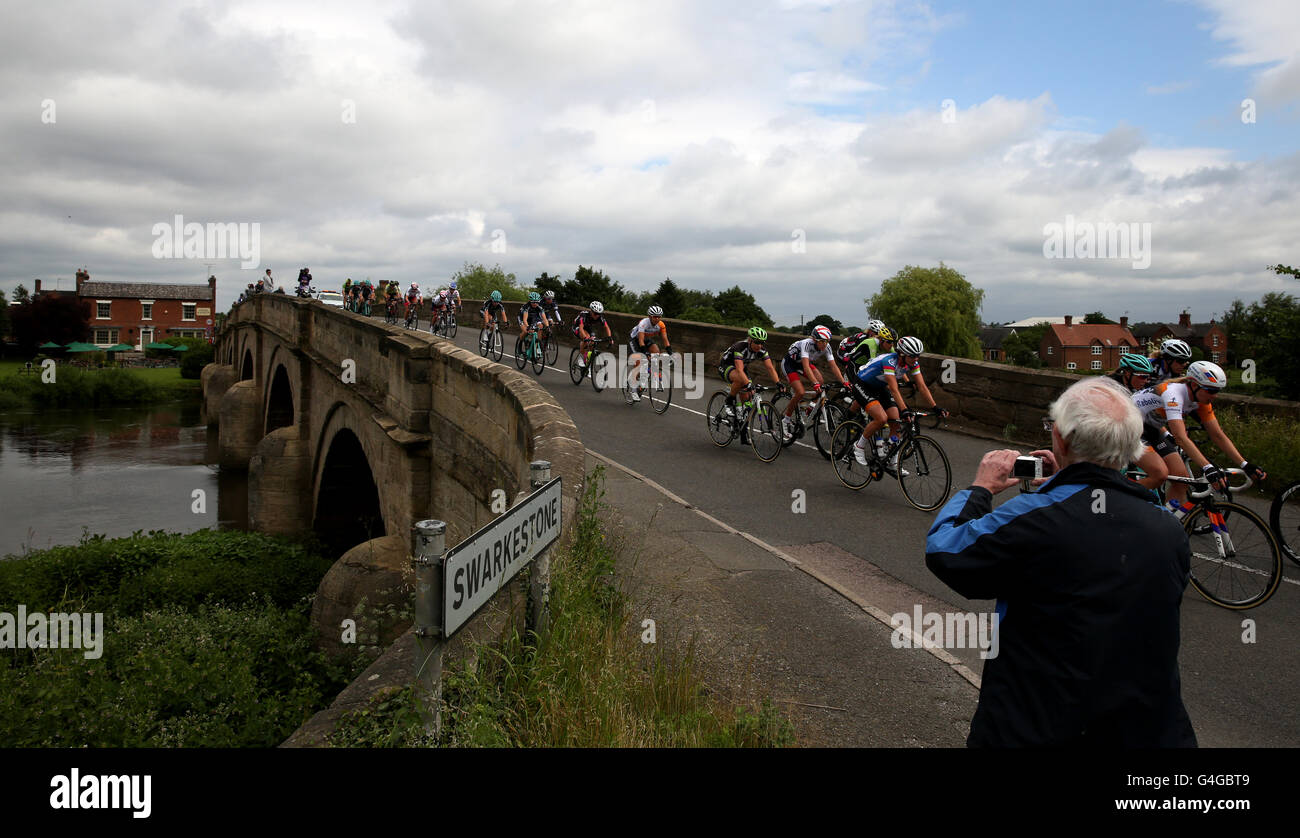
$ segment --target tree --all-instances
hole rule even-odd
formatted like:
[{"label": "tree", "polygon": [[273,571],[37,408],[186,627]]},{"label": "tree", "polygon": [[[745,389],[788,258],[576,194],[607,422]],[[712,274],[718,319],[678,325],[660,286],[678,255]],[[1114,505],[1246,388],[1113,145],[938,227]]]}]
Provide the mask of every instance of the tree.
[{"label": "tree", "polygon": [[807,335],[811,334],[813,328],[824,325],[828,327],[833,335],[840,335],[845,333],[842,323],[828,314],[821,314],[808,321],[801,330],[803,334]]},{"label": "tree", "polygon": [[1300,345],[1300,301],[1288,294],[1269,292],[1259,301],[1248,306],[1236,299],[1220,321],[1227,333],[1235,365],[1239,366],[1248,359],[1253,361],[1259,377],[1272,377],[1277,383],[1278,394],[1285,399],[1300,399],[1300,370],[1293,361],[1294,347]]},{"label": "tree", "polygon": [[638,310],[639,297],[635,294],[629,295],[621,284],[615,282],[602,271],[580,265],[573,278],[565,283],[565,301],[577,305],[585,305],[592,301],[600,301],[608,311],[622,311],[629,312]]},{"label": "tree", "polygon": [[747,327],[757,325],[768,329],[774,325],[770,317],[756,302],[753,296],[736,285],[716,295],[713,307],[722,315],[724,324]]},{"label": "tree", "polygon": [[1300,269],[1280,264],[1276,264],[1267,268],[1279,275],[1289,275],[1300,280]]},{"label": "tree", "polygon": [[527,295],[517,284],[515,274],[505,272],[498,264],[491,269],[485,268],[482,264],[466,262],[452,277],[458,284],[458,290],[463,299],[486,300],[494,289],[500,291],[504,299],[524,299]]},{"label": "tree", "polygon": [[34,353],[39,345],[49,341],[65,344],[75,341],[84,341],[89,337],[91,313],[91,303],[71,295],[60,294],[56,295],[43,295],[25,305],[14,307],[11,312],[13,336],[24,354]]},{"label": "tree", "polygon": [[21,282],[14,290],[13,303],[17,305],[23,305],[30,302],[30,293]]},{"label": "tree", "polygon": [[534,287],[543,294],[548,291],[555,293],[557,303],[569,303],[582,304],[581,302],[565,299],[564,281],[558,276],[549,276],[545,271],[534,280]]},{"label": "tree", "polygon": [[9,313],[9,304],[6,298],[4,290],[0,290],[0,342],[9,336],[10,332],[11,324]]},{"label": "tree", "polygon": [[720,324],[724,324],[723,315],[711,307],[703,306],[695,306],[681,313],[679,319],[689,321],[705,323]]},{"label": "tree", "polygon": [[979,311],[982,305],[984,292],[970,284],[960,273],[942,263],[935,269],[907,265],[893,277],[884,281],[879,292],[865,302],[869,311],[901,335],[915,335],[923,341],[928,352],[975,359],[981,358],[978,336],[980,325]]},{"label": "tree", "polygon": [[1116,325],[1117,321],[1107,319],[1101,311],[1086,314],[1083,319],[1083,324],[1103,324]]},{"label": "tree", "polygon": [[655,302],[663,308],[665,317],[672,318],[679,318],[682,312],[686,310],[686,301],[681,291],[670,278],[666,278],[660,285],[653,295]]}]

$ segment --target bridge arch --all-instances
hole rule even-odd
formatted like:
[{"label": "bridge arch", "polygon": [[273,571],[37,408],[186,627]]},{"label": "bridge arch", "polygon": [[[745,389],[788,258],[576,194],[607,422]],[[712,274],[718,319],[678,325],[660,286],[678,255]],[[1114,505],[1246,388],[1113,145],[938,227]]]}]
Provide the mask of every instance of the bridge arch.
[{"label": "bridge arch", "polygon": [[255,375],[255,371],[253,355],[251,349],[244,347],[243,356],[239,380],[241,381],[254,379]]},{"label": "bridge arch", "polygon": [[330,549],[342,552],[361,542],[387,534],[382,509],[381,489],[374,476],[373,464],[380,462],[380,454],[366,432],[359,416],[346,403],[338,402],[331,408],[315,447],[316,454],[313,472],[314,499],[312,509],[312,527]]},{"label": "bridge arch", "polygon": [[280,428],[294,425],[296,416],[295,405],[297,404],[288,372],[284,364],[278,364],[274,368],[265,402],[267,407],[264,422],[264,433],[268,434]]}]

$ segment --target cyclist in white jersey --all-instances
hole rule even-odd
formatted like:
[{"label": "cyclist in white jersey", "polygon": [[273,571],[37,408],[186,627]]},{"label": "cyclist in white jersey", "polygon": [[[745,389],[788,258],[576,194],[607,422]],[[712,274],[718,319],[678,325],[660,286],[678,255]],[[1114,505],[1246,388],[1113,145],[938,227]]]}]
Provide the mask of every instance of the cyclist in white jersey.
[{"label": "cyclist in white jersey", "polygon": [[[638,322],[631,332],[628,345],[630,358],[635,358],[632,371],[633,379],[639,381],[640,366],[645,353],[660,353],[658,341],[662,340],[664,353],[671,353],[666,325],[662,320],[663,310],[659,305],[651,305],[647,312],[647,316]],[[632,393],[633,401],[639,401],[642,387],[638,386]]]},{"label": "cyclist in white jersey", "polygon": [[782,419],[783,432],[788,438],[793,432],[793,414],[801,403],[805,390],[803,381],[805,377],[812,383],[816,392],[820,392],[824,382],[820,372],[813,364],[816,360],[824,359],[841,385],[847,388],[848,384],[835,361],[834,354],[830,344],[831,336],[830,330],[824,326],[814,328],[811,337],[791,344],[782,360],[782,371],[793,392]]}]

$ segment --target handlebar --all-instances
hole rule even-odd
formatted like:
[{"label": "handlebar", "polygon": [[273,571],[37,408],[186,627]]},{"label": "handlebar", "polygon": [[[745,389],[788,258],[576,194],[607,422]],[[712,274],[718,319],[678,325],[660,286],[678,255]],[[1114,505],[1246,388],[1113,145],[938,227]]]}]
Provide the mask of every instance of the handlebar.
[{"label": "handlebar", "polygon": [[[1183,483],[1189,485],[1189,497],[1198,499],[1210,496],[1214,491],[1209,482],[1203,477],[1185,477],[1170,475],[1166,479],[1172,482]],[[1229,481],[1226,492],[1232,494],[1236,494],[1247,490],[1253,486],[1253,481],[1241,468],[1227,468],[1221,470]],[[1231,485],[1231,480],[1238,476],[1244,478],[1245,483],[1235,486]]]}]

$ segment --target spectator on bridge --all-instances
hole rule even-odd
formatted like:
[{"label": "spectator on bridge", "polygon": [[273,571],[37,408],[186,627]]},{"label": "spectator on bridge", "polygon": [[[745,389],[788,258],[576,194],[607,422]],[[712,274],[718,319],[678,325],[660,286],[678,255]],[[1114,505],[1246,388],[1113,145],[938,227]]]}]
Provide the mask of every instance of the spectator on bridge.
[{"label": "spectator on bridge", "polygon": [[932,572],[961,595],[973,599],[997,599],[999,653],[985,662],[980,696],[967,741],[970,747],[1066,746],[1116,748],[1197,746],[1194,732],[1182,701],[1178,660],[1180,637],[1179,609],[1189,573],[1189,540],[1174,517],[1150,501],[1150,494],[1119,472],[1141,452],[1141,418],[1127,394],[1111,380],[1092,378],[1073,384],[1051,405],[1052,450],[1031,452],[1045,461],[1040,491],[1021,494],[993,510],[993,496],[1018,483],[1011,475],[1018,451],[996,450],[984,455],[972,486],[956,495],[939,513],[927,536],[926,563]]},{"label": "spectator on bridge", "polygon": [[270,289],[274,289],[276,287],[274,281],[272,277],[271,269],[267,268],[265,274],[264,281],[267,288]]}]

